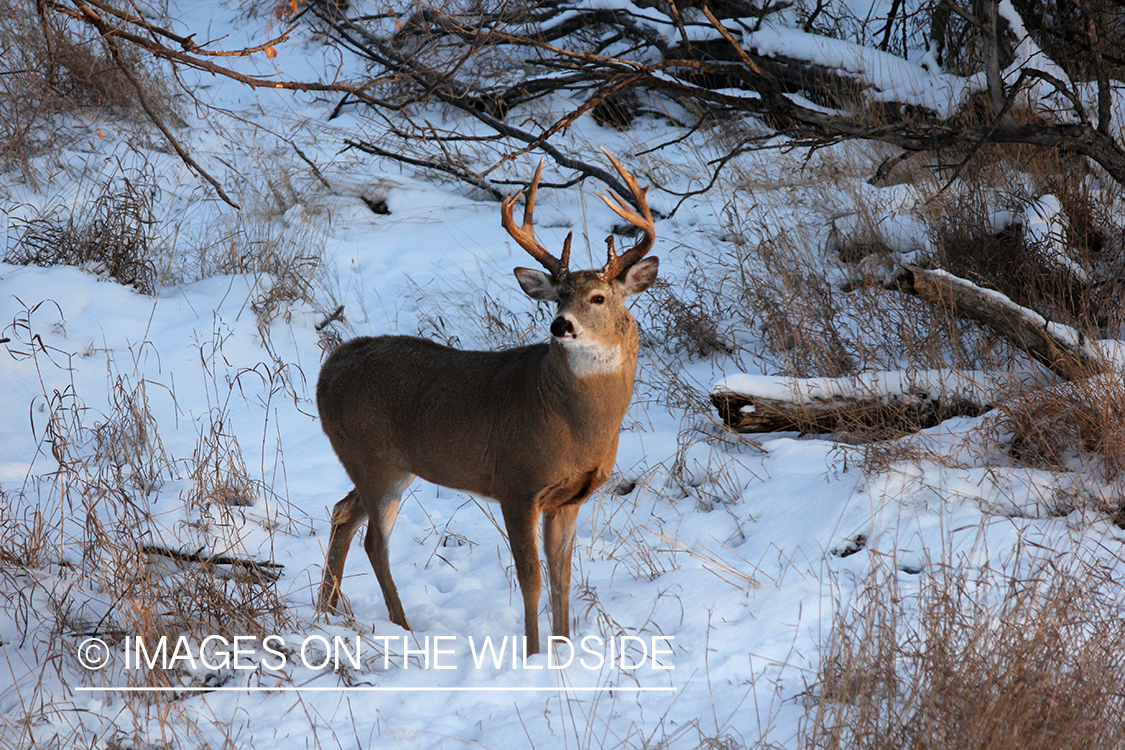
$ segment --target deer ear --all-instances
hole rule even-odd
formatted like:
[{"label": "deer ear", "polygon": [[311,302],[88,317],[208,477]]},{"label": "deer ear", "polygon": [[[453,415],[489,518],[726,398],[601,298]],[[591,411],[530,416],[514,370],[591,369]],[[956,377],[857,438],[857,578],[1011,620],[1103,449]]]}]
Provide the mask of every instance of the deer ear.
[{"label": "deer ear", "polygon": [[539,270],[518,267],[513,270],[521,287],[528,296],[539,301],[559,301],[556,285],[551,276]]},{"label": "deer ear", "polygon": [[619,279],[623,295],[628,296],[638,294],[648,289],[656,279],[659,261],[657,257],[650,257],[637,262],[624,274]]}]

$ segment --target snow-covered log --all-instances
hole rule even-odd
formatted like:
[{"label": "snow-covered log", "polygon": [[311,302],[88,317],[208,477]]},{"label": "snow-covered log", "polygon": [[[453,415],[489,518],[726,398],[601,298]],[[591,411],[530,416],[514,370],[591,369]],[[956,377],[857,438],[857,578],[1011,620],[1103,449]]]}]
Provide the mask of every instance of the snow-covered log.
[{"label": "snow-covered log", "polygon": [[789,431],[812,433],[871,431],[886,436],[918,431],[955,416],[976,416],[988,409],[998,386],[985,373],[962,373],[949,370],[914,372],[899,371],[867,373],[845,378],[786,379],[774,376],[734,375],[722,379],[712,388],[711,399],[729,429],[742,433]]},{"label": "snow-covered log", "polygon": [[937,269],[925,269],[912,265],[904,265],[888,283],[888,288],[913,295],[929,303],[951,309],[955,315],[986,325],[1057,375],[1067,380],[1073,380],[1107,371],[1107,364],[1101,353],[1079,330],[1066,325],[1049,321],[1032,309],[1019,305],[999,292],[978,286],[967,280]]}]

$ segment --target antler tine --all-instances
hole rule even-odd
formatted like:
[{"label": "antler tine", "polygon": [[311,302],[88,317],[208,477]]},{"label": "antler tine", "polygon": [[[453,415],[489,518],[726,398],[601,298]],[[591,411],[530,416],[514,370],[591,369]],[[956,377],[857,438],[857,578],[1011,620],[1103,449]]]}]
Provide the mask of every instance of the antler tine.
[{"label": "antler tine", "polygon": [[[607,261],[600,274],[604,280],[609,281],[615,278],[623,269],[617,268],[621,259],[616,255],[614,238],[612,234],[606,237],[607,251]],[[615,275],[608,275],[612,272]]]},{"label": "antler tine", "polygon": [[608,238],[608,260],[600,275],[607,280],[614,279],[641,259],[651,250],[655,240],[655,230],[653,217],[647,203],[647,188],[641,188],[635,179],[607,149],[602,149],[630,190],[641,212],[634,211],[626,201],[614,192],[610,190],[609,195],[597,194],[610,208],[622,218],[642,231],[644,236],[631,248],[620,256],[615,254],[612,238]]},{"label": "antler tine", "polygon": [[567,238],[561,259],[555,257],[542,245],[534,237],[532,222],[537,190],[545,160],[541,159],[527,193],[522,226],[516,226],[513,216],[513,206],[524,191],[520,191],[504,199],[501,206],[502,225],[514,240],[534,258],[538,261],[557,279],[567,275],[571,237]]},{"label": "antler tine", "polygon": [[562,267],[565,271],[568,267],[573,236],[573,231],[568,233],[565,239],[560,261]]}]

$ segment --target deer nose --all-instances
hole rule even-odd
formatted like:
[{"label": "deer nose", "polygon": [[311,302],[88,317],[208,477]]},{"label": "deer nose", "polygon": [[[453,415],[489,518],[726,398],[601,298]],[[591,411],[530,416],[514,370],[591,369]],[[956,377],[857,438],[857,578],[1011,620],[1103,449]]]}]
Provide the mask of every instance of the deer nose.
[{"label": "deer nose", "polygon": [[562,316],[559,316],[555,318],[550,327],[551,334],[556,337],[562,337],[567,334],[574,332],[574,327],[570,320]]}]

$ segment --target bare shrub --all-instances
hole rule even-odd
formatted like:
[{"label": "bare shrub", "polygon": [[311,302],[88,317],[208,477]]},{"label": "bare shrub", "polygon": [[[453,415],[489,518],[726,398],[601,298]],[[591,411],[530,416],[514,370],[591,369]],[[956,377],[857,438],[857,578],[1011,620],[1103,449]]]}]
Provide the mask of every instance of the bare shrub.
[{"label": "bare shrub", "polygon": [[[726,215],[731,242],[724,256],[714,258],[706,274],[696,274],[695,279],[710,287],[709,295],[720,298],[709,306],[723,311],[709,314],[708,318],[728,317],[746,327],[757,327],[779,360],[782,372],[799,377],[815,375],[835,376],[848,372],[855,366],[846,345],[844,331],[837,325],[839,308],[835,290],[825,276],[819,263],[801,252],[786,229],[775,230],[748,222],[747,213],[728,207]],[[697,285],[696,295],[708,294],[707,290]]]},{"label": "bare shrub", "polygon": [[1013,5],[1027,25],[1027,29],[1037,44],[1075,80],[1094,80],[1101,74],[1118,81],[1125,79],[1125,67],[1119,57],[1109,50],[1120,50],[1125,43],[1125,20],[1116,4],[1107,0],[1085,0],[1080,4],[1057,5],[1044,0],[1017,0]]},{"label": "bare shrub", "polygon": [[[38,13],[34,0],[14,0],[0,7],[0,56],[5,62],[5,74],[0,76],[0,170],[18,169],[34,184],[37,177],[29,159],[46,148],[55,148],[68,140],[62,135],[66,127],[59,117],[78,110],[95,108],[112,110],[115,120],[148,127],[147,117],[138,104],[136,89],[100,39],[92,35],[85,24],[68,22],[62,14]],[[141,85],[150,108],[166,118],[175,114],[170,93],[157,75],[148,67],[151,60],[130,44],[122,48],[121,64],[126,66]]]},{"label": "bare shrub", "polygon": [[804,748],[1002,748],[1090,750],[1120,748],[1125,741],[1125,695],[1118,689],[1125,676],[1125,625],[1114,571],[1093,563],[1038,561],[1012,577],[985,570],[979,581],[964,571],[935,566],[914,593],[893,570],[877,570],[861,589],[854,604],[840,613],[831,633],[803,733]]},{"label": "bare shrub", "polygon": [[158,254],[153,245],[155,187],[153,175],[140,172],[130,178],[105,184],[90,204],[70,214],[57,207],[25,223],[14,247],[5,257],[6,262],[22,265],[34,264],[47,267],[61,265],[75,266],[97,275],[104,275],[146,294],[156,294],[164,279],[164,268],[157,261]]},{"label": "bare shrub", "polygon": [[779,273],[762,279],[747,290],[761,314],[761,326],[765,339],[782,359],[784,372],[798,377],[821,376],[836,377],[855,370],[856,363],[848,350],[843,332],[837,325],[839,309],[834,302],[835,293],[828,281],[815,272],[803,273],[798,269],[772,265],[786,253],[784,247],[778,252],[778,246],[768,243],[761,248],[767,267]]}]

